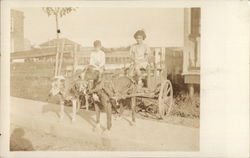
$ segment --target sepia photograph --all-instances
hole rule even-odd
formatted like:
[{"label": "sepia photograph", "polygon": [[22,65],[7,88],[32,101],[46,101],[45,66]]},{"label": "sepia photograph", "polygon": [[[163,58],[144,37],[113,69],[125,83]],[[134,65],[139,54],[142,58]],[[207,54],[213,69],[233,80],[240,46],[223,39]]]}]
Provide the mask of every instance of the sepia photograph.
[{"label": "sepia photograph", "polygon": [[198,1],[186,0],[174,1],[170,0],[162,1],[54,1],[12,1],[2,0],[0,4],[1,10],[0,81],[0,158],[55,157],[189,157],[249,157],[249,84],[250,4],[248,0],[224,1],[212,1],[204,0]]},{"label": "sepia photograph", "polygon": [[200,101],[200,53],[200,30],[201,8],[150,8],[66,7],[29,7],[25,8],[10,8],[10,38],[11,42],[10,65],[10,151],[145,151],[199,151]]}]

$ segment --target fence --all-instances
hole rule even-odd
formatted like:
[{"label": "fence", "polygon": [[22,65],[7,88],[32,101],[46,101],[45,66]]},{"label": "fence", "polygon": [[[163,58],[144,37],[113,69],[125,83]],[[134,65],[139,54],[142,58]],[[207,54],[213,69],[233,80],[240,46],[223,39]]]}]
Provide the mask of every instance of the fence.
[{"label": "fence", "polygon": [[[55,64],[55,51],[52,50],[55,48],[48,48],[50,49],[38,50],[32,53],[26,52],[22,52],[11,54],[11,91],[12,96],[20,97],[30,99],[45,101],[47,98],[48,93],[50,89],[51,80],[54,76]],[[182,49],[169,48],[165,48],[165,58],[161,61],[167,70],[168,78],[172,81],[173,85],[181,83],[182,84],[183,77],[181,76],[183,59],[182,53]],[[107,64],[115,64],[128,63],[128,51],[124,51],[122,52],[118,52],[116,57],[115,53],[111,54],[107,54]],[[71,52],[67,52],[64,54],[64,58],[62,66],[62,74],[64,75],[68,73],[73,71],[74,59]],[[89,57],[87,52],[78,52],[77,64],[82,65],[88,64]],[[22,58],[25,59],[23,62],[14,62],[14,60]],[[109,74],[121,72],[117,69],[109,72]]]}]

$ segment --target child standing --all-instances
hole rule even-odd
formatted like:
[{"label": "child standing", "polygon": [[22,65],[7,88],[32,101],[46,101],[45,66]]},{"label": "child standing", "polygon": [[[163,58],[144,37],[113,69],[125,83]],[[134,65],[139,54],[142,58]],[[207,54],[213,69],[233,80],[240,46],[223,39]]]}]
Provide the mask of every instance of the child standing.
[{"label": "child standing", "polygon": [[145,44],[142,42],[145,40],[146,36],[145,32],[143,30],[139,30],[135,32],[134,37],[136,41],[136,44],[133,44],[130,48],[130,56],[134,63],[135,68],[135,72],[138,77],[138,85],[141,86],[142,86],[142,78],[141,69],[146,69],[147,65],[148,65],[148,61],[150,53],[150,48]]}]

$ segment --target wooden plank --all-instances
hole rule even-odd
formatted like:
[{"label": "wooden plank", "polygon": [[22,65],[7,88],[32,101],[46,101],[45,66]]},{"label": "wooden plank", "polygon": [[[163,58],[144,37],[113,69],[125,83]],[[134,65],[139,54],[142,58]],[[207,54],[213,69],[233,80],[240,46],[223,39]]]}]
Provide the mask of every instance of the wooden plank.
[{"label": "wooden plank", "polygon": [[189,84],[200,84],[200,75],[185,75],[184,78],[184,83]]},{"label": "wooden plank", "polygon": [[[120,97],[124,98],[139,97],[149,98],[153,98],[157,97],[153,94],[155,93],[133,93],[135,94],[123,95]],[[115,97],[110,97],[113,99],[118,99]]]}]

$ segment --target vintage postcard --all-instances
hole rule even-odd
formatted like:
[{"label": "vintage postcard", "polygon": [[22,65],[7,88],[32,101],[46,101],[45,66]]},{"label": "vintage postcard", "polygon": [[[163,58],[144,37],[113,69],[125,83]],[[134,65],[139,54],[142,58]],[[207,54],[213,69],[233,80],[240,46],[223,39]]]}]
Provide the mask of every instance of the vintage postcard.
[{"label": "vintage postcard", "polygon": [[[1,115],[4,115],[0,133],[6,135],[2,139],[3,157],[34,156],[87,156],[170,156],[174,157],[185,156],[212,156],[228,153],[228,147],[216,148],[213,155],[209,146],[214,143],[205,135],[215,135],[213,129],[209,127],[209,123],[217,126],[223,120],[229,121],[229,113],[216,115],[219,110],[229,104],[222,105],[216,109],[211,108],[223,102],[214,103],[221,89],[228,92],[227,86],[223,87],[223,80],[214,76],[219,76],[227,71],[218,62],[218,57],[221,64],[229,64],[230,59],[229,54],[223,57],[223,53],[214,58],[215,52],[223,50],[230,51],[230,29],[238,27],[233,37],[243,37],[239,47],[249,46],[249,38],[241,36],[240,28],[250,32],[245,26],[249,26],[249,20],[247,16],[249,9],[243,7],[246,2],[236,3],[241,11],[237,17],[245,19],[241,20],[227,18],[235,6],[227,2],[225,12],[219,13],[223,3],[216,7],[214,2],[192,3],[174,3],[170,1],[156,2],[127,2],[123,1],[119,2],[55,1],[20,2],[16,1],[3,1],[1,15],[1,35],[1,100]],[[221,140],[215,136],[212,140],[219,146],[219,140],[226,143],[231,137],[228,126],[221,124],[227,134],[219,130]],[[218,30],[222,30],[220,18],[225,19],[224,32],[215,39],[213,35]],[[247,121],[244,114],[239,128],[241,133]],[[222,48],[219,39],[225,39],[229,47]],[[245,156],[247,143],[239,153]],[[226,25],[233,20],[236,22],[235,27]],[[214,23],[208,23],[210,21],[220,22],[217,29]],[[210,99],[213,93],[215,100]],[[212,14],[213,9],[218,15]],[[216,43],[209,45],[210,41]],[[225,85],[231,85],[225,81]]]}]

